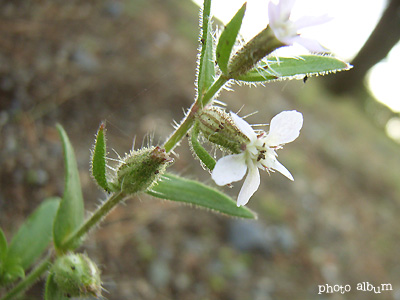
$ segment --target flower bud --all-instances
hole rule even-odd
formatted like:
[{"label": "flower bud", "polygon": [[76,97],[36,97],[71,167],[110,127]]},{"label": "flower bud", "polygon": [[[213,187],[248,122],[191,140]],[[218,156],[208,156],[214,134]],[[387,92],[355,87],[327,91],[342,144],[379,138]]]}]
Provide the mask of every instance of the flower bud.
[{"label": "flower bud", "polygon": [[167,166],[173,162],[173,159],[166,153],[164,148],[156,147],[145,148],[137,151],[133,151],[125,157],[119,166],[117,172],[116,184],[125,194],[133,194],[141,191],[145,191],[153,185],[165,171]]},{"label": "flower bud", "polygon": [[61,291],[68,297],[86,297],[90,296],[101,297],[101,285],[100,272],[97,266],[84,254],[79,254],[69,253],[57,259],[52,267],[52,271],[54,275],[54,280]]},{"label": "flower bud", "polygon": [[234,79],[248,72],[263,58],[278,48],[279,48],[285,45],[276,38],[275,34],[269,26],[268,26],[241,48],[233,57],[228,67],[228,77]]},{"label": "flower bud", "polygon": [[198,126],[200,131],[209,142],[216,144],[229,151],[236,154],[242,152],[244,147],[249,141],[248,137],[245,135],[238,129],[230,115],[220,108],[216,107],[211,107],[203,110],[197,117]]}]

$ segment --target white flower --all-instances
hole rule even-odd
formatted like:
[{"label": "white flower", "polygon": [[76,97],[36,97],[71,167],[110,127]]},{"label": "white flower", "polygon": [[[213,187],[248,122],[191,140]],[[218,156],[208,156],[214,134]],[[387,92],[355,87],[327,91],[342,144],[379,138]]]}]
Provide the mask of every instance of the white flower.
[{"label": "white flower", "polygon": [[290,18],[291,13],[295,0],[280,0],[278,4],[274,4],[271,0],[269,3],[268,12],[269,20],[269,24],[275,35],[278,40],[287,45],[292,45],[296,43],[301,45],[311,52],[327,52],[327,50],[316,41],[312,39],[304,38],[297,32],[306,27],[319,25],[328,21],[331,19],[325,15],[317,17],[309,16],[301,18],[295,21],[291,21]]},{"label": "white flower", "polygon": [[237,206],[245,205],[258,188],[260,183],[260,177],[258,168],[268,171],[278,171],[291,180],[294,180],[292,175],[282,164],[278,162],[275,150],[280,149],[282,145],[293,141],[298,137],[303,123],[303,117],[301,113],[294,111],[284,111],[275,116],[271,121],[269,133],[262,132],[261,134],[257,134],[249,124],[241,118],[232,112],[230,114],[239,130],[248,137],[249,141],[245,146],[243,151],[239,154],[228,155],[218,160],[212,172],[212,178],[217,184],[221,186],[241,180],[247,172],[247,175],[237,199]]}]

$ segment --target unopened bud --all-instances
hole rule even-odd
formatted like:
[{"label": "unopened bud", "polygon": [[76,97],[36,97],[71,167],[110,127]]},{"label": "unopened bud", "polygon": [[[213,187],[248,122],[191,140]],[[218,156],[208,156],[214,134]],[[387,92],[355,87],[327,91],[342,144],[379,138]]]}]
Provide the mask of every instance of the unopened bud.
[{"label": "unopened bud", "polygon": [[275,34],[269,26],[268,26],[263,30],[240,49],[233,57],[228,67],[228,77],[234,79],[246,73],[252,69],[260,60],[278,48],[279,48],[285,45],[276,38]]},{"label": "unopened bud", "polygon": [[90,296],[101,297],[101,285],[100,272],[97,266],[84,254],[77,254],[71,253],[58,258],[55,262],[52,268],[52,271],[54,275],[54,279],[59,289],[63,292],[66,297],[86,297]]},{"label": "unopened bud", "polygon": [[171,164],[173,160],[166,152],[163,148],[157,146],[157,147],[146,148],[131,152],[125,157],[118,168],[117,173],[116,184],[125,194],[132,194],[149,189],[159,178],[165,171],[167,166]]},{"label": "unopened bud", "polygon": [[204,109],[197,117],[198,126],[200,131],[207,140],[222,147],[224,149],[236,154],[241,153],[249,141],[248,137],[245,135],[238,129],[230,115],[220,108],[216,107],[209,107],[211,108]]}]

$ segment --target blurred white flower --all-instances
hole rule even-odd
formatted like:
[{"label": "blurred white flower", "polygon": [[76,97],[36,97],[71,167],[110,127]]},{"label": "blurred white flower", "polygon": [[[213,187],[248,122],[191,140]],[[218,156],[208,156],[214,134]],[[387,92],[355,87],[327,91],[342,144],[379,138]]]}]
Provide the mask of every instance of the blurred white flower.
[{"label": "blurred white flower", "polygon": [[248,137],[249,141],[245,146],[242,153],[225,156],[218,160],[212,172],[212,178],[217,184],[221,186],[241,180],[247,172],[247,175],[237,199],[237,206],[245,205],[258,188],[260,183],[260,177],[258,168],[268,171],[272,171],[276,170],[291,180],[294,180],[291,174],[277,159],[276,150],[281,148],[281,146],[294,140],[298,137],[303,123],[303,117],[301,113],[294,111],[284,111],[275,116],[271,121],[269,133],[262,132],[261,134],[257,134],[249,124],[241,118],[232,112],[230,114],[239,130]]},{"label": "blurred white flower", "polygon": [[275,35],[278,40],[287,45],[292,45],[295,43],[299,44],[311,52],[327,52],[328,50],[322,46],[315,40],[303,37],[297,32],[304,28],[312,26],[319,25],[331,20],[331,18],[326,15],[317,17],[313,16],[306,16],[294,21],[290,20],[291,13],[295,0],[281,0],[276,4],[271,1],[270,0],[268,8],[269,24]]}]

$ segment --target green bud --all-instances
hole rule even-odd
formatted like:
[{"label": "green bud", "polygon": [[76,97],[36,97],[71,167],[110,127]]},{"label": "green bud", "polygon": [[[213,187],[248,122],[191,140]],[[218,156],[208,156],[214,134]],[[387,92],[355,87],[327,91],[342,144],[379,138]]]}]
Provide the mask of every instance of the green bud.
[{"label": "green bud", "polygon": [[272,29],[268,26],[263,30],[239,50],[234,56],[228,66],[228,77],[234,79],[240,76],[245,74],[253,68],[263,58],[278,48],[279,48],[285,45],[277,39]]},{"label": "green bud", "polygon": [[230,115],[224,110],[220,108],[216,107],[205,108],[198,116],[196,121],[200,131],[206,139],[212,143],[216,144],[229,151],[236,154],[242,152],[246,145],[249,141],[248,137],[245,135],[238,129]]},{"label": "green bud", "polygon": [[158,147],[145,148],[129,153],[122,161],[117,170],[116,184],[125,194],[132,194],[149,189],[160,177],[165,171],[167,166],[171,164],[174,160],[168,156],[165,149]]},{"label": "green bud", "polygon": [[97,266],[84,254],[79,254],[70,253],[56,259],[51,271],[54,277],[54,280],[58,287],[64,294],[67,297],[85,297],[92,296],[101,297],[101,285],[100,272]]}]

